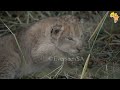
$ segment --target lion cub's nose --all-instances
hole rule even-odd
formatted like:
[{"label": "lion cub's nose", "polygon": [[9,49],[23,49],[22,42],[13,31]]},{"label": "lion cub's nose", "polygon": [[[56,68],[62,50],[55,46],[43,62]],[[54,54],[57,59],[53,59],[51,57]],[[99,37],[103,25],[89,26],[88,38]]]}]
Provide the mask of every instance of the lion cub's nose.
[{"label": "lion cub's nose", "polygon": [[82,49],[82,47],[80,46],[77,47],[78,52],[80,52]]}]

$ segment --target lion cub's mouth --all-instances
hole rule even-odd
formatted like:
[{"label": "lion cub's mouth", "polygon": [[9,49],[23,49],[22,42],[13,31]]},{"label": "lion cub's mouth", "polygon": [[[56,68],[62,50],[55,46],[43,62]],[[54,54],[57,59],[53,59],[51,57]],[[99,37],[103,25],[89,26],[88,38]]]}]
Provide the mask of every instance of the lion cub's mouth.
[{"label": "lion cub's mouth", "polygon": [[63,51],[61,52],[66,56],[71,56],[69,57],[73,56],[71,57],[76,56],[78,56],[82,53],[80,52],[73,52],[75,53],[71,52],[67,52]]}]

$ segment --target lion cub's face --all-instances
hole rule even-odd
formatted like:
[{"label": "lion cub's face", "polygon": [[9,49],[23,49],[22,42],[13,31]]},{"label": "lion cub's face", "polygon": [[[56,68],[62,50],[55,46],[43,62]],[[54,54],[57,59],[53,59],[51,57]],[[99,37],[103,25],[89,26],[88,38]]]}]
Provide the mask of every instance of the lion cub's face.
[{"label": "lion cub's face", "polygon": [[59,22],[52,26],[51,31],[51,39],[52,43],[54,43],[56,48],[61,51],[65,53],[67,53],[71,55],[80,53],[83,48],[83,41],[84,43],[83,38],[83,36],[82,27],[81,27],[79,22],[76,18],[72,16],[67,16],[69,17],[65,17],[61,18]]}]

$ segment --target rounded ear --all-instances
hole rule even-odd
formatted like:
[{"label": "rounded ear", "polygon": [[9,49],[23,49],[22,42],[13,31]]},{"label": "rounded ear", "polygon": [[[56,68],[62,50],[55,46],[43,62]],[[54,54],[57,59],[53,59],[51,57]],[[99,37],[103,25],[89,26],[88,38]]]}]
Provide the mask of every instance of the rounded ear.
[{"label": "rounded ear", "polygon": [[62,30],[61,31],[62,25],[56,25],[52,27],[51,32],[51,36],[53,39],[57,39],[60,35],[60,33]]}]

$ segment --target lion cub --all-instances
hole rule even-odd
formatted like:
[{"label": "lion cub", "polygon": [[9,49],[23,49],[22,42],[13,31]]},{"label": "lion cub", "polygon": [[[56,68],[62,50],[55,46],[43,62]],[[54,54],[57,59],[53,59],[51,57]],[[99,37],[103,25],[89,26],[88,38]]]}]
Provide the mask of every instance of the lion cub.
[{"label": "lion cub", "polygon": [[[16,43],[15,39],[12,34],[1,37],[0,38],[0,78],[2,79],[6,79],[19,78],[23,76],[24,75],[31,74],[29,73],[41,72],[52,64],[54,68],[54,65],[57,66],[58,66],[62,63],[61,62],[52,60],[51,57],[59,57],[57,58],[66,57],[70,57],[76,55],[78,55],[81,51],[83,47],[83,29],[79,22],[79,21],[76,17],[69,15],[65,15],[67,16],[55,17],[51,17],[41,20],[28,28],[29,29],[22,30],[19,32],[15,33],[16,36],[20,46],[22,50],[22,54],[20,51],[17,44]],[[26,64],[20,64],[22,63],[22,59],[25,63]],[[24,58],[23,60],[23,56],[24,54]]]}]

